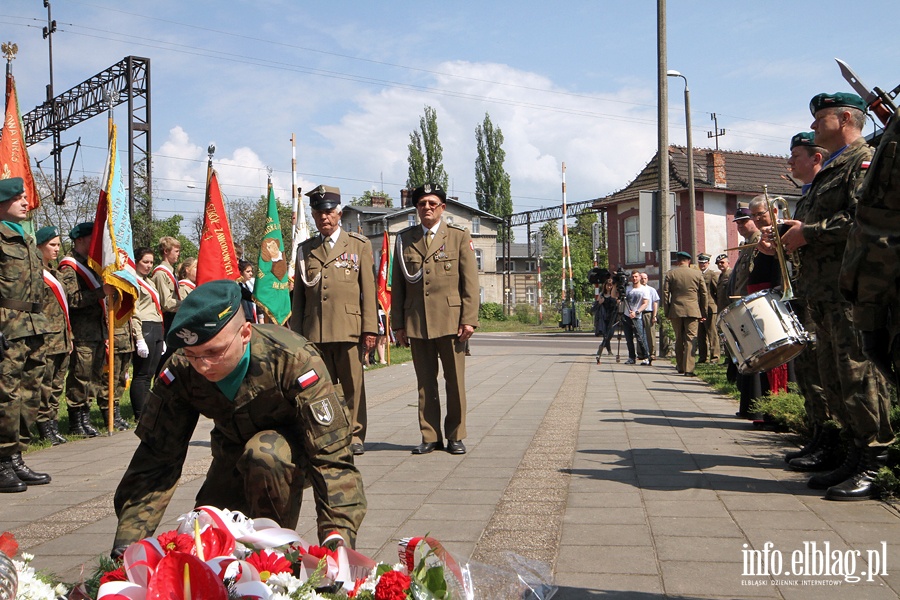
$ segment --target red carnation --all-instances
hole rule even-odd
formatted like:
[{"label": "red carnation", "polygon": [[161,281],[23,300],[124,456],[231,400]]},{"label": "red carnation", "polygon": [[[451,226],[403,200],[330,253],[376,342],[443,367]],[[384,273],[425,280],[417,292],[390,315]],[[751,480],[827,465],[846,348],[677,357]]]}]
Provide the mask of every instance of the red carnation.
[{"label": "red carnation", "polygon": [[410,577],[398,571],[389,571],[383,574],[376,585],[375,592],[375,600],[408,600],[407,592],[410,586],[411,581]]},{"label": "red carnation", "polygon": [[277,554],[264,551],[259,551],[246,559],[247,562],[256,568],[260,575],[260,579],[265,582],[273,575],[287,572],[291,572],[292,568],[290,561]]},{"label": "red carnation", "polygon": [[125,573],[124,564],[115,569],[107,572],[102,575],[100,580],[100,584],[102,585],[109,582],[116,581],[127,581],[126,571]]},{"label": "red carnation", "polygon": [[167,554],[174,551],[194,554],[194,540],[192,536],[188,534],[180,534],[176,531],[168,531],[158,536],[157,538],[164,552]]},{"label": "red carnation", "polygon": [[18,551],[18,545],[13,534],[7,531],[0,535],[0,552],[6,555],[10,558],[14,558]]}]

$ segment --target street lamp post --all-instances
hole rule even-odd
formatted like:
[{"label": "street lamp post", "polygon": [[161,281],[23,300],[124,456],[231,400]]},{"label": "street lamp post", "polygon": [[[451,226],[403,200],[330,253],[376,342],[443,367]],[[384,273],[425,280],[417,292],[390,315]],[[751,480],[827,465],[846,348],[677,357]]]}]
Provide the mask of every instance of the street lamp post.
[{"label": "street lamp post", "polygon": [[668,70],[667,75],[671,77],[679,77],[683,79],[685,84],[684,93],[686,128],[687,159],[689,176],[688,176],[689,208],[689,218],[691,253],[695,261],[697,256],[696,215],[695,192],[692,139],[690,108],[690,98],[687,78],[677,70]]}]

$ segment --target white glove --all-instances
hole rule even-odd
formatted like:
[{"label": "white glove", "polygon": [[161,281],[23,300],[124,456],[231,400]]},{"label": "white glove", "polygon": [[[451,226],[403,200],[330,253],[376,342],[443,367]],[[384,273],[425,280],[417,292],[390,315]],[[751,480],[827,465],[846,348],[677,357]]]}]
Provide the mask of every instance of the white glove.
[{"label": "white glove", "polygon": [[147,358],[149,355],[149,347],[144,339],[137,339],[136,342],[136,352],[140,358]]},{"label": "white glove", "polygon": [[167,349],[167,347],[165,341],[163,341],[162,344],[161,354],[165,354]]}]

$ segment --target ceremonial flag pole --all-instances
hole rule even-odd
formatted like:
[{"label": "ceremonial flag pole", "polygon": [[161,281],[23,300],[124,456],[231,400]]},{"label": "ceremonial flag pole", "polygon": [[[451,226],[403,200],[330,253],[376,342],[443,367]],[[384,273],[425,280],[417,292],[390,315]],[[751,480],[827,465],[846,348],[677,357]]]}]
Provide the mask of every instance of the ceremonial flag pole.
[{"label": "ceremonial flag pole", "polygon": [[23,123],[19,109],[15,82],[12,72],[12,62],[19,48],[13,43],[2,43],[2,51],[7,60],[5,93],[6,99],[4,119],[0,136],[0,179],[20,177],[24,180],[24,188],[28,204],[28,218],[21,223],[24,230],[33,237],[34,233],[33,213],[40,205],[40,200],[34,180],[26,147]]},{"label": "ceremonial flag pole", "polygon": [[197,285],[218,279],[237,280],[240,276],[232,235],[225,210],[216,172],[212,167],[212,157],[216,148],[212,143],[207,151],[209,156],[207,185],[203,227],[199,246],[197,266]]},{"label": "ceremonial flag pole", "polygon": [[294,279],[297,255],[296,254],[299,244],[309,238],[309,234],[301,190],[297,187],[296,154],[295,134],[292,133],[291,137],[292,149],[292,241],[291,258],[288,267],[288,274],[291,279]]},{"label": "ceremonial flag pole", "polygon": [[290,285],[288,271],[288,265],[285,259],[284,245],[277,202],[272,184],[270,170],[268,180],[268,199],[266,224],[261,242],[253,294],[254,299],[269,321],[284,326],[291,315]]}]

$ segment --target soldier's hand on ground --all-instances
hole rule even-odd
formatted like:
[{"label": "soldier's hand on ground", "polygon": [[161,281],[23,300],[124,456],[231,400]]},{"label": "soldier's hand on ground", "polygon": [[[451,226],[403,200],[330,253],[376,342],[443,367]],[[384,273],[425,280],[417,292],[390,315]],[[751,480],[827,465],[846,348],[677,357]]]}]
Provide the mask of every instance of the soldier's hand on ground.
[{"label": "soldier's hand on ground", "polygon": [[144,339],[137,339],[136,342],[136,352],[140,358],[147,358],[149,355],[149,347]]},{"label": "soldier's hand on ground", "polygon": [[474,332],[474,327],[470,325],[464,325],[459,326],[458,333],[458,337],[460,342],[464,342],[468,340],[472,336]]},{"label": "soldier's hand on ground", "polygon": [[782,222],[790,228],[781,235],[782,244],[787,252],[792,252],[807,244],[805,237],[802,230],[803,223],[796,220],[786,220]]}]

